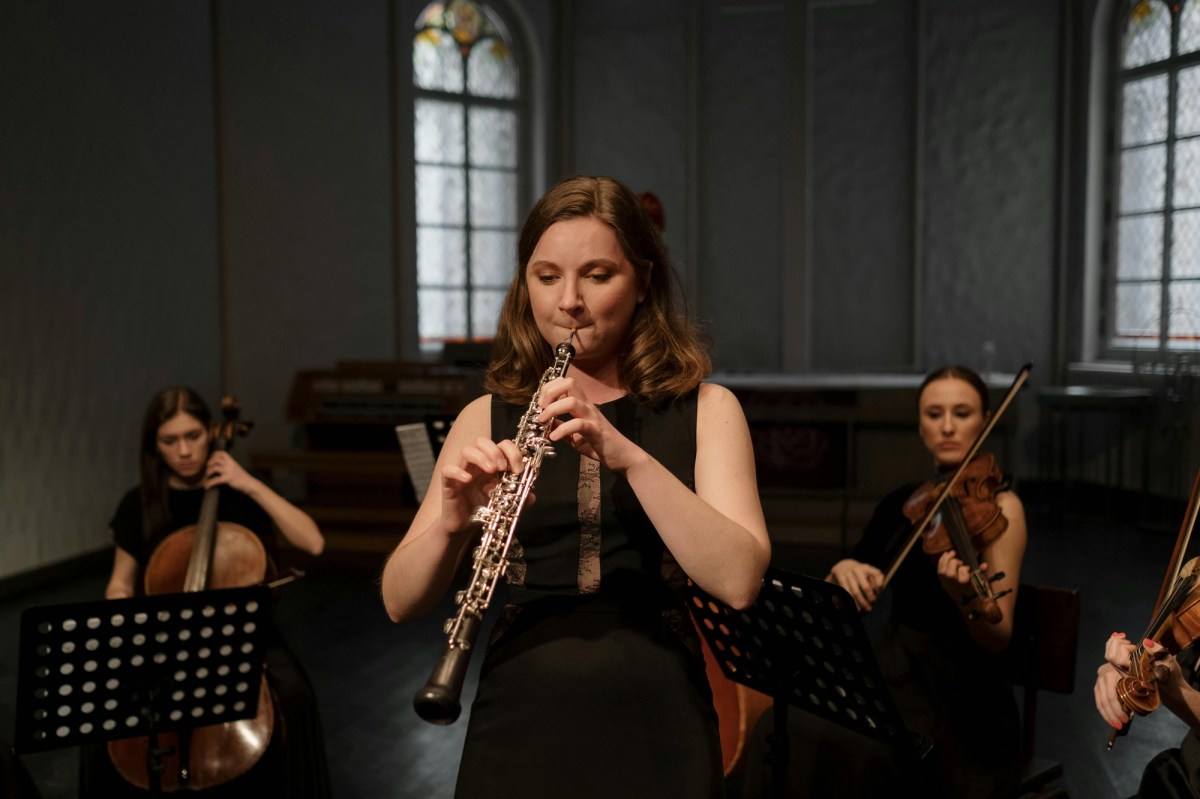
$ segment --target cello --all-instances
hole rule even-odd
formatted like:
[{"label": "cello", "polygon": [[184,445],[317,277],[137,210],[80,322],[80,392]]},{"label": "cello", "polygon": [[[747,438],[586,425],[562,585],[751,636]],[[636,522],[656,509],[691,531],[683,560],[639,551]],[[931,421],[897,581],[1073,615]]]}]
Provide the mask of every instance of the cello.
[{"label": "cello", "polygon": [[[246,773],[260,760],[269,745],[275,726],[275,706],[264,670],[255,718],[158,734],[159,749],[152,750],[148,736],[110,741],[107,748],[114,767],[127,782],[148,791],[153,783],[158,791],[202,790],[226,783]],[[174,531],[157,545],[146,566],[143,585],[147,595],[249,586],[265,582],[269,560],[260,538],[244,526],[217,520],[219,489],[215,486],[205,490],[197,523]],[[210,452],[229,451],[236,436],[245,436],[252,425],[240,419],[240,408],[231,396],[222,400],[223,422],[216,425],[210,435]],[[161,756],[161,775],[152,773],[157,756]]]},{"label": "cello", "polygon": [[717,716],[724,776],[728,778],[738,776],[744,771],[747,748],[752,731],[762,714],[772,706],[772,697],[748,687],[725,676],[718,660],[708,643],[696,619],[692,616],[701,649],[708,681],[712,694],[713,706]]}]

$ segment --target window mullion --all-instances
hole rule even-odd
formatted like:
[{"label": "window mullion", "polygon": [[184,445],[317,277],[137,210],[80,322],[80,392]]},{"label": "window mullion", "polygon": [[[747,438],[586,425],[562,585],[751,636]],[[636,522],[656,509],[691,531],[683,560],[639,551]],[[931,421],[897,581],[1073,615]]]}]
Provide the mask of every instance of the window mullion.
[{"label": "window mullion", "polygon": [[1166,178],[1164,189],[1163,249],[1162,258],[1162,279],[1160,289],[1160,339],[1159,350],[1165,355],[1170,351],[1170,291],[1172,275],[1172,266],[1175,178],[1175,153],[1177,141],[1178,80],[1179,70],[1177,59],[1180,21],[1178,12],[1173,7],[1171,33],[1171,57],[1167,71],[1168,86],[1167,95],[1167,127]]},{"label": "window mullion", "polygon": [[472,211],[473,178],[471,164],[471,136],[469,116],[469,58],[465,51],[462,56],[464,81],[464,93],[461,99],[462,121],[464,136],[464,170],[465,176],[464,215],[465,225],[464,230],[465,270],[465,320],[464,341],[474,341],[474,283],[472,256],[472,242],[474,226]]}]

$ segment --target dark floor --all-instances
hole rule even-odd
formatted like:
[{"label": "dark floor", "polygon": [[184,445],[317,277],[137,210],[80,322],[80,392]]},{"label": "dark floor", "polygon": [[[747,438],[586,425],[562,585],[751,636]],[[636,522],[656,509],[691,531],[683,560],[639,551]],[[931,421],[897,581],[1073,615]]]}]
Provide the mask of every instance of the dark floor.
[{"label": "dark floor", "polygon": [[[441,625],[453,607],[448,603],[425,620],[398,627],[389,623],[380,605],[375,580],[383,558],[351,559],[332,556],[311,565],[306,577],[282,590],[276,613],[287,637],[317,689],[336,798],[450,797],[466,720],[444,727],[430,725],[416,717],[411,704],[414,693],[425,682],[442,648]],[[1083,607],[1076,689],[1072,695],[1043,694],[1039,701],[1039,751],[1065,763],[1063,785],[1074,799],[1115,799],[1133,794],[1143,765],[1159,750],[1179,744],[1184,725],[1165,711],[1137,720],[1131,733],[1105,752],[1108,729],[1094,710],[1090,689],[1105,641],[1113,631],[1124,631],[1133,639],[1143,631],[1177,532],[1168,522],[1146,526],[1144,517],[1116,520],[1101,507],[1085,515],[1064,512],[1060,501],[1033,501],[1026,496],[1031,538],[1022,581],[1079,588]],[[106,574],[94,573],[60,586],[38,590],[0,602],[0,738],[11,740],[15,731],[16,677],[20,614],[24,608],[98,599]],[[76,795],[78,751],[63,749],[22,756],[43,799],[63,799]],[[816,573],[828,565],[824,556],[803,550],[777,551],[777,565]],[[475,686],[469,678],[463,697],[469,702]]]}]

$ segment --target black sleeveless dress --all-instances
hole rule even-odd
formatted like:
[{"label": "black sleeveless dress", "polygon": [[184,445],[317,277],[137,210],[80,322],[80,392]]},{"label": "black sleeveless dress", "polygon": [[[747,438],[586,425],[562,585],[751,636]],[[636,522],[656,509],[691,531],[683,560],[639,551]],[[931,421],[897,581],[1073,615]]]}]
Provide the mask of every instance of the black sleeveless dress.
[{"label": "black sleeveless dress", "polygon": [[[471,714],[456,792],[457,797],[623,797],[722,797],[722,766],[716,719],[695,632],[681,593],[684,578],[625,480],[561,443],[555,457],[545,461],[533,489],[537,501],[523,508],[511,553],[506,604],[491,637]],[[694,484],[696,391],[664,410],[657,412],[626,397],[600,406],[607,418],[691,488]],[[524,409],[493,400],[493,438],[512,437]]]}]

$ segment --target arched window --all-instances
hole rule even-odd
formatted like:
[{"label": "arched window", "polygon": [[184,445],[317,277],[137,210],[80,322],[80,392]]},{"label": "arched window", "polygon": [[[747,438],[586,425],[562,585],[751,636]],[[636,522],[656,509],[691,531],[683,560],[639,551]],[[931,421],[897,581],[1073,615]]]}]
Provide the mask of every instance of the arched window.
[{"label": "arched window", "polygon": [[471,341],[492,338],[512,268],[518,224],[518,187],[522,168],[520,72],[511,37],[502,19],[487,5],[466,0],[430,3],[417,18],[413,52],[416,245],[419,341],[422,352],[438,352],[447,341]]},{"label": "arched window", "polygon": [[1109,245],[1107,252],[1105,337],[1107,350],[1154,350],[1163,355],[1200,350],[1200,1],[1121,0],[1116,11],[1119,25],[1113,86],[1117,119],[1113,137]]}]

